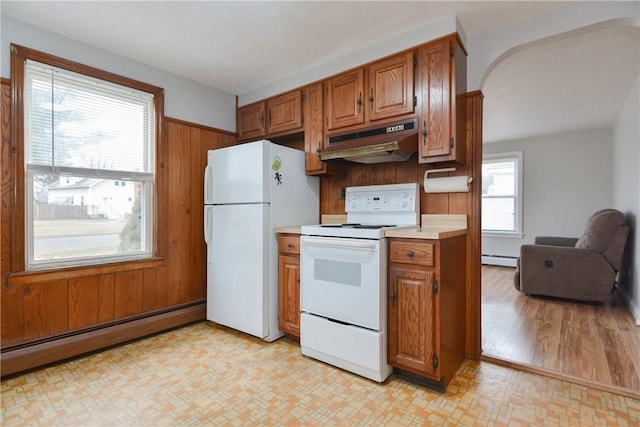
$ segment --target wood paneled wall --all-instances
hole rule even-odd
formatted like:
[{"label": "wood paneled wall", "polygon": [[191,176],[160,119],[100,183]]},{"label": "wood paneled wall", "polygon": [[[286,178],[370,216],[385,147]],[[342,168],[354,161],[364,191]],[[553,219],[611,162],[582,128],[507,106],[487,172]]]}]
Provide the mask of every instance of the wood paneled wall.
[{"label": "wood paneled wall", "polygon": [[10,325],[9,319],[15,318],[21,309],[21,305],[7,304],[5,300],[12,301],[17,300],[18,289],[12,289],[8,287],[7,279],[12,263],[12,235],[13,223],[12,219],[13,193],[13,188],[11,128],[11,90],[10,81],[3,78],[0,82],[0,123],[1,127],[0,132],[0,278],[1,282],[0,309],[0,336],[15,340],[15,336],[23,336],[23,323]]},{"label": "wood paneled wall", "polygon": [[7,282],[2,291],[3,315],[3,347],[27,343],[109,323],[156,310],[164,307],[156,305],[156,292],[165,286],[166,281],[158,280],[157,271],[163,269],[165,262],[161,258],[141,262],[106,265],[89,268],[84,267],[64,270],[9,274]]},{"label": "wood paneled wall", "polygon": [[465,350],[468,357],[479,360],[482,351],[481,344],[481,208],[482,186],[482,129],[483,95],[479,90],[465,95],[466,113],[467,168],[465,173],[474,178],[464,205],[466,210],[468,222],[467,247],[467,276],[466,309],[466,343]]},{"label": "wood paneled wall", "polygon": [[479,91],[463,95],[458,101],[467,104],[466,127],[467,161],[465,165],[454,164],[430,165],[419,164],[415,155],[407,161],[369,165],[350,163],[346,164],[343,176],[321,176],[320,193],[320,206],[321,214],[345,214],[345,201],[340,199],[341,188],[351,186],[408,183],[423,183],[425,170],[453,166],[457,168],[455,172],[429,175],[434,177],[445,176],[466,175],[474,178],[468,193],[424,193],[421,186],[420,195],[420,209],[422,214],[466,214],[468,218],[467,251],[467,305],[466,350],[467,356],[476,359],[480,358],[480,244],[481,240],[480,219],[482,151],[482,95]]},{"label": "wood paneled wall", "polygon": [[171,288],[169,294],[165,296],[168,304],[179,304],[184,301],[190,301],[206,298],[206,246],[204,240],[204,170],[207,164],[207,151],[235,144],[237,139],[235,135],[173,119],[166,119],[166,128],[168,155],[168,217],[167,280],[176,285]]},{"label": "wood paneled wall", "polygon": [[[329,176],[321,177],[320,202],[321,214],[345,214],[345,201],[340,199],[341,188],[352,186],[374,185],[404,183],[418,183],[422,185],[425,171],[439,168],[418,163],[415,155],[407,161],[368,165],[355,163],[347,165],[344,169],[344,176]],[[467,207],[468,203],[468,193],[435,193],[425,194],[421,188],[420,197],[420,209],[422,214],[464,214],[468,213]],[[454,165],[458,169],[453,173],[429,174],[434,177],[470,174],[471,165]]]},{"label": "wood paneled wall", "polygon": [[[16,203],[17,180],[13,166],[14,150],[11,131],[11,110],[12,106],[10,82],[4,78],[1,85],[0,208],[0,246],[2,375],[8,374],[120,342],[123,329],[129,339],[204,317],[204,302],[206,298],[206,248],[203,235],[203,180],[208,150],[235,144],[237,140],[235,134],[172,119],[165,119],[157,150],[156,211],[156,256],[148,260],[35,272],[15,271],[15,258],[23,255],[14,253],[13,219],[24,217],[24,207]],[[156,318],[160,319],[154,325],[152,320],[145,320],[138,336],[134,327],[124,327],[120,332],[114,327],[125,323],[134,325],[142,319]],[[184,308],[197,306],[192,310]]]}]

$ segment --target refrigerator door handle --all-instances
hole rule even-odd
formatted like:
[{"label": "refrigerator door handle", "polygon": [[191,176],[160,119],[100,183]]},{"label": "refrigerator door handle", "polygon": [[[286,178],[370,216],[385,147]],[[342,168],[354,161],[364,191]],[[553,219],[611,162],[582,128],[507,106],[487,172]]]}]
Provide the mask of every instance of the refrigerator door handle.
[{"label": "refrigerator door handle", "polygon": [[204,209],[205,210],[204,215],[204,239],[206,244],[209,245],[210,243],[210,239],[212,222],[213,210],[211,206],[205,206]]},{"label": "refrigerator door handle", "polygon": [[206,165],[204,173],[204,203],[209,204],[213,203],[213,196],[212,192],[213,186],[211,181],[212,177],[212,168],[210,165]]}]

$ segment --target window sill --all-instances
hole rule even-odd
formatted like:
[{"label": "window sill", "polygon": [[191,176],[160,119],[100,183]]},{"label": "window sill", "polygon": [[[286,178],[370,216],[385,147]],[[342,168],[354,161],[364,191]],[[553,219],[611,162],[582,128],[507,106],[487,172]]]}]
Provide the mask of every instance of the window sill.
[{"label": "window sill", "polygon": [[79,278],[87,276],[89,271],[93,275],[107,274],[119,272],[138,270],[143,269],[164,267],[167,259],[159,257],[152,257],[139,260],[118,262],[105,264],[60,268],[12,273],[9,276],[9,282],[13,285],[20,285],[54,280]]},{"label": "window sill", "polygon": [[521,239],[525,236],[524,235],[523,233],[515,232],[482,232],[482,237],[485,238],[485,237],[490,238],[516,238]]}]

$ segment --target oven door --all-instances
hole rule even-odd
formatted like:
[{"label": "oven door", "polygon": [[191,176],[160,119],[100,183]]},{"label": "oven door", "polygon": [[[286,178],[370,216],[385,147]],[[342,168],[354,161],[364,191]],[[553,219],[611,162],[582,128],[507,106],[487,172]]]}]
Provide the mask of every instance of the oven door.
[{"label": "oven door", "polygon": [[383,290],[385,274],[385,249],[384,240],[372,240],[308,236],[301,236],[301,310],[334,320],[360,326],[378,331],[382,329],[383,309]]}]

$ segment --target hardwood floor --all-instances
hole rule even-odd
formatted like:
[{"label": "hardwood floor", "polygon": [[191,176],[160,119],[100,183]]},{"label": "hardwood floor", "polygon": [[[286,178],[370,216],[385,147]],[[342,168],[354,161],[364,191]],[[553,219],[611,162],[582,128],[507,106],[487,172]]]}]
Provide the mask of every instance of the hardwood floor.
[{"label": "hardwood floor", "polygon": [[514,268],[482,265],[482,341],[483,357],[530,366],[544,371],[557,372],[561,378],[574,378],[583,383],[597,383],[609,388],[627,389],[637,396],[640,391],[640,327],[635,325],[635,320],[623,301],[619,292],[614,293],[612,300],[605,304],[577,302],[553,298],[529,296],[520,293],[513,286]]}]

